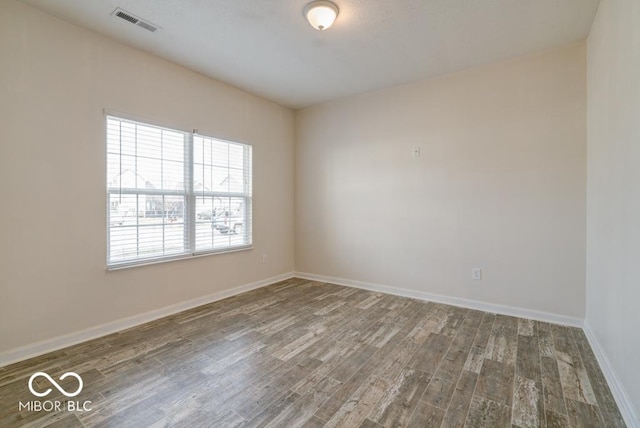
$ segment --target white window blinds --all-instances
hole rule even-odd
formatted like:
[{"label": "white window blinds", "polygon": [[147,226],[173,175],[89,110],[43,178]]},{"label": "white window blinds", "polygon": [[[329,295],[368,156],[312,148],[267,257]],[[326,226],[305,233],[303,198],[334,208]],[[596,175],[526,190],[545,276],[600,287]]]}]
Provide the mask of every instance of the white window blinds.
[{"label": "white window blinds", "polygon": [[247,248],[251,246],[251,146],[141,123],[111,116],[107,116],[107,190],[108,198],[107,231],[107,265],[112,267],[205,253]]},{"label": "white window blinds", "polygon": [[193,155],[193,187],[195,195],[196,229],[195,251],[247,245],[250,236],[251,218],[251,182],[250,177],[251,165],[250,146],[227,142],[201,136],[194,134],[193,143],[194,150]]}]

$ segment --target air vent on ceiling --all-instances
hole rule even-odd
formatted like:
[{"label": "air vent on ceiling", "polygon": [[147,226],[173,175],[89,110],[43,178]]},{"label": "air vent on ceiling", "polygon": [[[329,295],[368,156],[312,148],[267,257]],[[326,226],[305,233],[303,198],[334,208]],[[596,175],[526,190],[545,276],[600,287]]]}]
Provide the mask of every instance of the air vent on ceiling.
[{"label": "air vent on ceiling", "polygon": [[118,7],[113,11],[112,15],[113,15],[142,28],[149,31],[154,32],[160,28],[160,27],[142,19],[137,17],[134,15]]}]

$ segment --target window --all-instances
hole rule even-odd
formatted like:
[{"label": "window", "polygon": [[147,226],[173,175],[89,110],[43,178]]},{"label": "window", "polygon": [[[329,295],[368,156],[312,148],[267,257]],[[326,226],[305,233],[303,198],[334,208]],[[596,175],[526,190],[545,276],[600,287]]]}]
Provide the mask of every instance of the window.
[{"label": "window", "polygon": [[107,232],[107,266],[116,267],[200,254],[250,248],[252,243],[251,226],[252,201],[251,192],[252,151],[251,146],[141,123],[107,115],[107,193],[108,197]]}]

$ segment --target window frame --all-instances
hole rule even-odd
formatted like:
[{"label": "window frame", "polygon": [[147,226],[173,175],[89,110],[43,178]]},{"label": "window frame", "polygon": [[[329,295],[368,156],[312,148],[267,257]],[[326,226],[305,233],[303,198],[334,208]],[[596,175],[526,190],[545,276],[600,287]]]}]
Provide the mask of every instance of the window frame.
[{"label": "window frame", "polygon": [[[142,119],[118,112],[104,110],[106,213],[106,264],[107,270],[114,270],[160,263],[176,260],[190,259],[218,254],[241,252],[253,249],[253,145],[244,142],[234,141],[210,135],[199,133],[197,129],[186,131],[177,127],[168,127],[146,119]],[[117,120],[184,134],[183,146],[184,164],[183,180],[185,184],[183,190],[136,188],[110,188],[109,183],[109,168],[108,127],[109,119]],[[163,254],[124,260],[115,262],[111,261],[111,217],[112,213],[111,202],[112,195],[179,196],[184,198],[183,227],[184,231],[183,240],[183,251],[171,254]],[[194,136],[229,144],[242,146],[243,150],[243,164],[244,192],[231,192],[194,190],[194,173],[195,169],[194,154]],[[198,249],[196,237],[197,214],[196,209],[196,199],[201,196],[216,198],[238,198],[244,200],[243,233],[243,244],[214,248]],[[141,242],[138,237],[137,246]],[[215,219],[212,217],[212,227]],[[211,230],[214,235],[216,230]]]}]

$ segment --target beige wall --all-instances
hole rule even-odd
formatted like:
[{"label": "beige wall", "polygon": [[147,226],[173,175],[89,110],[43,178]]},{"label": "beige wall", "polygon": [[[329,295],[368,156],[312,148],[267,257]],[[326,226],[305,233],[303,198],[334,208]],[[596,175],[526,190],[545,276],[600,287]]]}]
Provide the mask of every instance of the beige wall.
[{"label": "beige wall", "polygon": [[[585,45],[578,44],[545,54],[482,67],[430,80],[340,100],[299,111],[296,120],[296,271],[372,283],[582,318],[585,305],[585,234],[586,100]],[[471,268],[484,268],[483,281],[471,281]],[[412,146],[421,146],[421,158],[412,158]]]},{"label": "beige wall", "polygon": [[[12,0],[0,1],[0,199],[2,206],[0,213],[0,352],[121,319],[288,272],[293,271],[293,112],[277,105],[64,22]],[[103,108],[116,110],[164,124],[249,143],[254,145],[254,250],[107,272],[106,262],[105,130]],[[262,265],[261,254],[269,255],[269,262]]]},{"label": "beige wall", "polygon": [[640,262],[640,3],[636,0],[602,0],[588,40],[588,133],[587,282],[587,324],[593,331],[624,388],[631,404],[635,406],[636,417],[640,416],[640,374],[637,363],[640,352],[640,310],[640,281],[637,275]]},{"label": "beige wall", "polygon": [[[585,261],[585,46],[581,45],[338,101],[295,113],[269,102],[59,20],[13,0],[0,2],[0,169],[2,212],[0,224],[0,352],[133,316],[294,270],[294,127],[297,133],[296,160],[296,270],[577,317],[583,317]],[[199,128],[200,132],[254,144],[254,250],[110,272],[105,270],[105,198],[104,107],[181,129]],[[482,282],[470,281],[471,267],[484,269]],[[422,157],[411,158],[412,146],[421,145]],[[261,264],[262,253],[269,254],[269,264]]]}]

